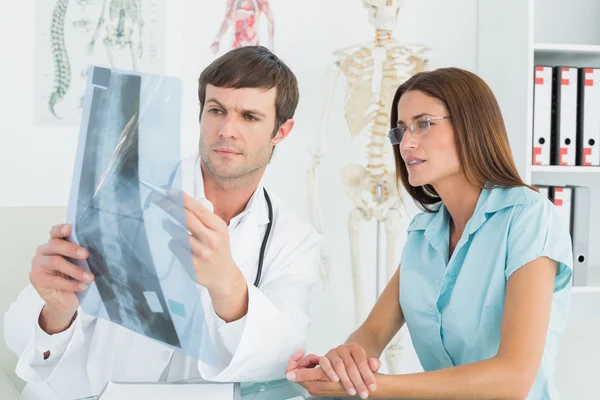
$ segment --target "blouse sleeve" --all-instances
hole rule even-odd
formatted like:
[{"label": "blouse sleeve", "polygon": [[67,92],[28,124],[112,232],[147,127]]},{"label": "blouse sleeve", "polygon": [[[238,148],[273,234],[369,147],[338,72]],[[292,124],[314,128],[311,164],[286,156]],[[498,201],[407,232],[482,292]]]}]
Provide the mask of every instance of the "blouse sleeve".
[{"label": "blouse sleeve", "polygon": [[569,230],[562,222],[554,205],[548,199],[541,199],[533,203],[516,207],[513,215],[508,234],[507,258],[505,274],[507,280],[517,269],[538,258],[545,256],[557,262],[557,271],[555,279],[554,292],[560,291],[570,283],[572,277],[573,259],[572,245]]}]

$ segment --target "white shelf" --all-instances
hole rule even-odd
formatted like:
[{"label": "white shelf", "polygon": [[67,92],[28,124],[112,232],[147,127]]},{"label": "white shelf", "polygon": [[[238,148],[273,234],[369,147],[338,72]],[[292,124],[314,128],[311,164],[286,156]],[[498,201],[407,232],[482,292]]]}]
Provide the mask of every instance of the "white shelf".
[{"label": "white shelf", "polygon": [[531,167],[531,173],[573,173],[582,174],[580,173],[589,174],[600,174],[600,166],[542,166],[536,165]]},{"label": "white shelf", "polygon": [[571,293],[600,293],[600,287],[596,286],[573,286],[571,291],[573,292]]},{"label": "white shelf", "polygon": [[579,45],[559,44],[539,43],[535,43],[534,46],[534,51],[540,53],[567,53],[575,55],[596,55],[600,56],[600,46],[592,45]]}]

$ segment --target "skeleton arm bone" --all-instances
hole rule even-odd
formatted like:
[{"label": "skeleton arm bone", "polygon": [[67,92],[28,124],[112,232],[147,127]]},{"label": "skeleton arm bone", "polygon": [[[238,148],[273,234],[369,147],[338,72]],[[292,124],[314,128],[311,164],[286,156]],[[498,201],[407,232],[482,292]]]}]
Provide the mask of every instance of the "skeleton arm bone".
[{"label": "skeleton arm bone", "polygon": [[[322,121],[321,128],[317,139],[311,150],[313,161],[308,172],[308,194],[309,212],[312,223],[319,233],[323,234],[323,225],[322,214],[319,206],[320,198],[318,187],[318,174],[321,160],[324,154],[325,148],[325,137],[327,130],[327,123],[334,95],[335,88],[341,72],[337,63],[332,65],[328,69],[328,74],[330,77],[330,87]],[[330,266],[329,261],[329,257],[323,247],[321,252],[323,265],[322,276],[323,282],[327,282],[329,278]]]},{"label": "skeleton arm bone", "polygon": [[143,40],[143,27],[145,23],[143,19],[142,10],[142,1],[144,0],[139,0],[138,7],[138,18],[137,16],[138,24],[138,43],[137,45],[138,57],[142,58],[143,50],[142,42]]},{"label": "skeleton arm bone", "polygon": [[311,148],[311,152],[313,160],[312,164],[309,170],[309,191],[310,197],[309,199],[310,213],[313,224],[320,233],[323,233],[322,224],[322,215],[319,208],[318,183],[318,175],[320,164],[325,152],[326,144],[326,136],[329,116],[334,93],[339,76],[341,72],[338,66],[335,64],[328,69],[329,76],[331,77],[330,83],[330,87],[324,112],[322,119],[321,128],[316,141]]},{"label": "skeleton arm bone", "polygon": [[272,51],[274,50],[274,18],[268,0],[259,0],[258,3],[261,10],[265,15],[269,22],[268,28],[269,38],[269,44]]},{"label": "skeleton arm bone", "polygon": [[213,43],[213,47],[218,46],[223,36],[228,29],[230,24],[233,19],[233,17],[235,10],[234,0],[228,0],[227,5],[227,9],[225,17],[222,23],[219,31]]},{"label": "skeleton arm bone", "polygon": [[88,53],[94,52],[93,51],[93,49],[97,40],[99,33],[100,30],[105,21],[106,8],[107,4],[107,0],[103,0],[100,17],[99,18],[93,35],[92,38],[86,48]]}]

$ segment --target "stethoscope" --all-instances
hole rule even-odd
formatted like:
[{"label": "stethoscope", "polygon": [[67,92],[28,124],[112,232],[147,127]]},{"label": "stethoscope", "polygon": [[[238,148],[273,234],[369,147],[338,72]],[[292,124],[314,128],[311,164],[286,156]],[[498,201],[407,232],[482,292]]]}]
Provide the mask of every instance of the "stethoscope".
[{"label": "stethoscope", "polygon": [[258,268],[254,284],[254,286],[258,288],[261,277],[265,251],[267,242],[269,237],[272,224],[273,216],[272,204],[271,203],[270,198],[265,188],[263,188],[265,199],[267,203],[268,212],[269,220],[263,239],[260,251],[258,266]]},{"label": "stethoscope", "polygon": [[[258,267],[254,283],[254,286],[258,288],[261,279],[264,259],[267,244],[272,226],[273,217],[273,213],[272,204],[269,196],[267,192],[266,188],[263,187],[263,191],[267,205],[269,221],[263,238],[259,255]],[[173,172],[169,178],[168,188],[172,186],[176,173],[179,168],[179,165]]]}]

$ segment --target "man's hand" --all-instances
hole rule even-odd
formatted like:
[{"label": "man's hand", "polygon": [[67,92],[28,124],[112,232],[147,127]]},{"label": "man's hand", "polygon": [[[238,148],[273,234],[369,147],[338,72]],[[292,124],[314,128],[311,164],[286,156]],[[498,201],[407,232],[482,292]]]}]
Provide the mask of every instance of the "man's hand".
[{"label": "man's hand", "polygon": [[[183,266],[189,264],[190,252],[197,282],[208,289],[216,312],[224,320],[228,322],[242,318],[247,312],[248,297],[246,280],[234,261],[230,249],[229,234],[227,225],[222,219],[207,208],[184,192],[178,192],[172,189],[173,196],[183,196],[184,220],[180,221],[181,227],[170,221],[166,221],[165,228],[174,237],[169,243],[169,248],[180,260]],[[161,199],[155,203],[172,215],[177,217],[172,201]]]},{"label": "man's hand", "polygon": [[288,362],[286,370],[286,377],[288,380],[295,381],[296,377],[295,370],[299,369],[314,368],[319,365],[319,361],[321,357],[316,355],[310,354],[304,357],[305,350],[301,349],[292,356]]},{"label": "man's hand", "polygon": [[286,370],[286,378],[291,381],[296,382],[307,390],[311,396],[343,396],[348,395],[340,382],[332,382],[322,369],[318,368],[319,362],[322,357],[311,354],[304,356],[304,350],[300,350],[292,356],[288,363]]},{"label": "man's hand", "polygon": [[65,240],[72,230],[69,224],[54,225],[50,231],[50,240],[37,248],[36,254],[32,260],[32,267],[29,275],[32,285],[46,303],[40,317],[39,324],[44,331],[50,334],[58,333],[65,330],[69,327],[79,305],[75,292],[85,291],[89,283],[94,280],[94,276],[66,260],[65,257],[76,259],[86,259],[89,255],[87,250]]}]

